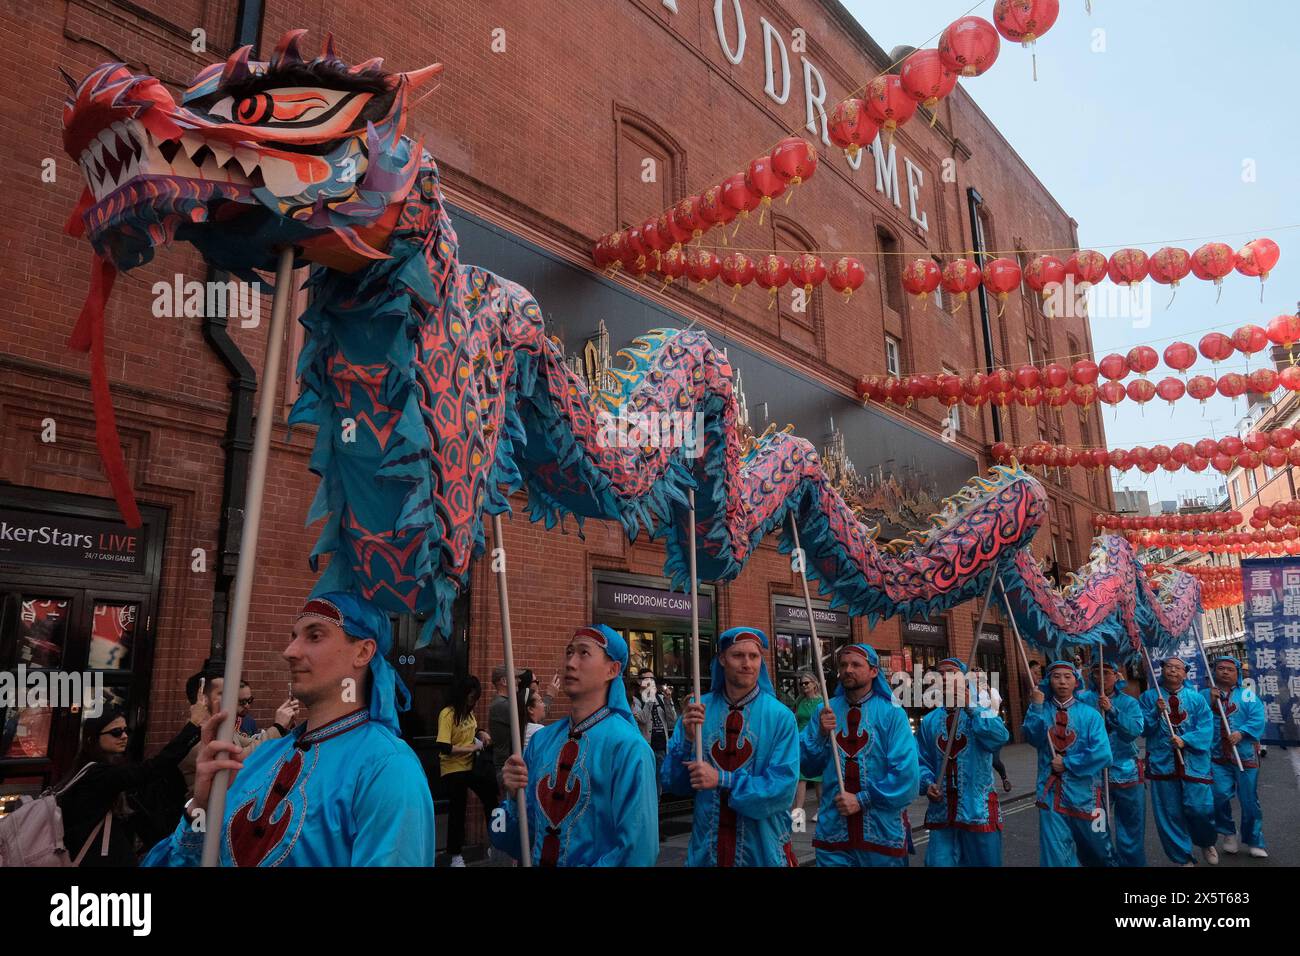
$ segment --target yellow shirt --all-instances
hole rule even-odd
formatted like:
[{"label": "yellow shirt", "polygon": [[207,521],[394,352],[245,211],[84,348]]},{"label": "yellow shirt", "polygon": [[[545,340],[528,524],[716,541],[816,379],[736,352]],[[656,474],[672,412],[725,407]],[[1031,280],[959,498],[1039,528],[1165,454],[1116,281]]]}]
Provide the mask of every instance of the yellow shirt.
[{"label": "yellow shirt", "polygon": [[[438,744],[449,744],[454,747],[465,747],[472,746],[477,734],[477,725],[475,717],[472,713],[460,724],[455,723],[454,708],[448,707],[442,710],[439,716],[437,740]],[[456,755],[441,755],[440,760],[441,776],[471,770],[474,762],[475,753],[465,753]]]}]

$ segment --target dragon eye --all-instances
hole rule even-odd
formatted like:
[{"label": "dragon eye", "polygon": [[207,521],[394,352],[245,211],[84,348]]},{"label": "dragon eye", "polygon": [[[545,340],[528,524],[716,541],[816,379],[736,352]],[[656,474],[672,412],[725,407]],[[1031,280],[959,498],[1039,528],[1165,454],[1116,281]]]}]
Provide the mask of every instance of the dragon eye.
[{"label": "dragon eye", "polygon": [[266,93],[257,93],[242,99],[236,108],[235,117],[242,124],[254,124],[262,122],[270,118],[273,112],[274,102],[271,96]]}]

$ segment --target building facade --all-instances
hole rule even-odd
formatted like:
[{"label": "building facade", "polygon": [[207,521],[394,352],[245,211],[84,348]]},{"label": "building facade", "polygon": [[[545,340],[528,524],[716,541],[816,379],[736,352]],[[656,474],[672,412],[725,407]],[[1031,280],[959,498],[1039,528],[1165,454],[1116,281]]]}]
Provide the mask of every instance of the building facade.
[{"label": "building facade", "polygon": [[[789,424],[823,450],[827,466],[861,494],[866,512],[906,531],[987,464],[992,441],[1105,445],[1098,409],[968,409],[926,400],[909,409],[861,407],[853,388],[863,374],[985,370],[986,333],[979,298],[920,306],[904,294],[898,274],[909,257],[951,258],[980,235],[985,249],[1028,260],[1035,249],[1075,247],[1076,225],[962,88],[852,161],[828,142],[823,114],[889,64],[889,57],[835,0],[594,0],[506,5],[378,0],[360,17],[354,8],[288,0],[243,5],[233,0],[66,0],[20,21],[7,16],[0,37],[8,62],[38,59],[80,78],[101,62],[116,58],[180,91],[197,71],[247,40],[265,57],[284,30],[305,26],[316,43],[330,30],[349,63],[380,54],[394,70],[444,63],[441,88],[413,107],[406,131],[437,158],[464,261],[484,266],[529,287],[577,367],[594,379],[641,330],[694,324],[729,349],[752,430]],[[65,346],[86,291],[90,249],[61,230],[84,185],[59,143],[64,84],[54,69],[36,69],[5,98],[24,133],[0,144],[13,178],[13,213],[0,224],[8,264],[0,280],[0,521],[92,536],[97,545],[74,556],[37,546],[0,551],[0,589],[5,599],[0,664],[98,669],[131,716],[137,753],[165,742],[185,719],[184,679],[224,646],[226,610],[238,554],[255,387],[262,375],[266,326],[215,315],[159,320],[152,313],[154,283],[206,277],[195,250],[177,245],[119,281],[109,311],[108,366],[126,458],[147,523],[129,534],[115,513],[97,456],[85,358]],[[690,607],[663,577],[663,548],[594,520],[583,531],[530,524],[518,509],[505,525],[517,664],[550,678],[574,626],[596,619],[626,634],[635,658],[681,692],[689,682]],[[605,231],[635,224],[738,170],[793,131],[819,148],[818,173],[769,210],[741,222],[731,248],[858,256],[869,276],[850,300],[818,288],[801,312],[787,291],[770,307],[766,293],[606,276],[591,266],[592,242]],[[264,723],[285,694],[281,649],[314,576],[306,565],[317,531],[304,525],[316,483],[307,468],[313,436],[285,427],[302,330],[292,330],[281,375],[245,667]],[[419,620],[399,619],[394,664],[415,693],[406,733],[426,756],[449,681],[463,673],[485,677],[501,658],[497,590],[483,560],[456,606],[454,639],[416,650]],[[774,637],[769,666],[784,689],[814,661],[799,581],[769,539],[735,582],[701,582],[700,627],[706,642],[731,625],[757,625]],[[871,641],[894,669],[928,668],[945,655],[969,655],[979,609],[973,601],[928,621],[866,623],[816,600],[818,634],[830,645]],[[1027,288],[988,312],[987,344],[996,367],[1072,360],[1093,353],[1085,318],[1049,318]],[[0,744],[0,788],[34,787],[64,767],[76,748],[77,714],[9,711]],[[1087,559],[1092,512],[1114,510],[1102,476],[1062,468],[1043,475],[1052,505],[1034,553],[1069,570]],[[1010,630],[995,609],[985,620],[979,659],[1000,677],[1016,731],[1026,701]]]}]

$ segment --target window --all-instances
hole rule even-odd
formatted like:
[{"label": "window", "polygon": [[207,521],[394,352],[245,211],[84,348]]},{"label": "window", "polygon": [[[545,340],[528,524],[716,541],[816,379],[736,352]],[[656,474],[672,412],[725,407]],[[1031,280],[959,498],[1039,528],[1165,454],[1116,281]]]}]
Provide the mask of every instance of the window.
[{"label": "window", "polygon": [[885,347],[886,369],[888,374],[897,377],[901,375],[900,350],[900,343],[898,339],[892,336],[885,335]]},{"label": "window", "polygon": [[885,304],[895,312],[901,314],[903,310],[903,291],[901,281],[901,268],[898,242],[891,234],[883,229],[877,228],[877,237],[881,260],[879,272],[884,283],[884,294]]},{"label": "window", "polygon": [[1234,507],[1239,507],[1244,499],[1241,482],[1240,478],[1234,478],[1232,482],[1232,489],[1233,503]]},{"label": "window", "polygon": [[668,133],[644,115],[617,106],[615,112],[616,136],[616,175],[615,192],[616,214],[623,227],[638,225],[650,216],[656,216],[673,205],[677,198],[685,193],[684,176],[684,152]]},{"label": "window", "polygon": [[[937,286],[932,294],[932,301],[935,307],[940,313],[944,313],[943,290],[942,285]],[[932,258],[938,268],[942,271],[944,263],[937,257]]]},{"label": "window", "polygon": [[[949,407],[947,418],[948,426],[954,434],[961,431],[960,409],[960,405],[956,404]],[[952,375],[957,375],[952,369],[945,365],[942,367],[945,374]]]},{"label": "window", "polygon": [[1252,496],[1256,494],[1258,490],[1256,483],[1255,475],[1253,470],[1245,471],[1245,475],[1248,487]]}]

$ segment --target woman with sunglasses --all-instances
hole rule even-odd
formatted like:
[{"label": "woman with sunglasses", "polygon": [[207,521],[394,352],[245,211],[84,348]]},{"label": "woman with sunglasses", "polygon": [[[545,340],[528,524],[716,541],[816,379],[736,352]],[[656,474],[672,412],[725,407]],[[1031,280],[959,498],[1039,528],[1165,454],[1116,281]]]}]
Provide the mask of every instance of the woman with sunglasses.
[{"label": "woman with sunglasses", "polygon": [[[800,673],[798,680],[799,696],[795,712],[798,728],[801,735],[809,720],[817,714],[822,705],[822,699],[815,675],[805,671]],[[814,794],[814,807],[819,807],[821,802],[821,776],[804,776],[801,772],[797,786],[793,810],[800,810],[804,809],[808,785],[811,784]],[[818,819],[816,809],[810,820],[815,823]]]},{"label": "woman with sunglasses", "polygon": [[201,712],[192,707],[190,720],[157,756],[138,764],[127,763],[125,755],[129,739],[127,723],[120,708],[106,704],[99,715],[86,717],[82,724],[79,749],[68,774],[60,786],[67,787],[58,798],[64,825],[64,844],[74,859],[82,853],[80,866],[137,866],[137,854],[128,818],[125,795],[170,775],[175,788],[184,791],[178,764],[201,737]]}]

